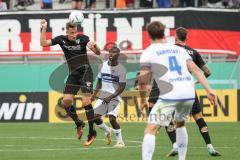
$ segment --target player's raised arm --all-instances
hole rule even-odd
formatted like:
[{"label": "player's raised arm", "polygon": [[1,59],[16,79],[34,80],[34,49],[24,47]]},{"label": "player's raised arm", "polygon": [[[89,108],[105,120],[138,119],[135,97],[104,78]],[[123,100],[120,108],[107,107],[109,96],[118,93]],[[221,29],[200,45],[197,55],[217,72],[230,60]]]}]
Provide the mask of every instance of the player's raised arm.
[{"label": "player's raised arm", "polygon": [[97,55],[100,55],[101,54],[100,49],[95,42],[91,41],[90,40],[87,44],[87,47]]},{"label": "player's raised arm", "polygon": [[40,45],[43,46],[43,47],[52,45],[52,41],[51,40],[47,40],[46,37],[47,23],[45,19],[42,19],[41,22],[42,29],[40,39]]}]

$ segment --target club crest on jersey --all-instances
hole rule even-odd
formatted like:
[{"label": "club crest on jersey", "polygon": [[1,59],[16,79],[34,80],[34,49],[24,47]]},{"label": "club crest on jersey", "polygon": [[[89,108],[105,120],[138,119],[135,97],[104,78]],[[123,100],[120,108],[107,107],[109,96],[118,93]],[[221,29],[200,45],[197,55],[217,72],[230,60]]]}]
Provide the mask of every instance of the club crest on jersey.
[{"label": "club crest on jersey", "polygon": [[91,87],[92,82],[91,84],[91,82],[86,82],[87,87]]},{"label": "club crest on jersey", "polygon": [[77,39],[76,42],[78,45],[80,43],[80,39]]}]

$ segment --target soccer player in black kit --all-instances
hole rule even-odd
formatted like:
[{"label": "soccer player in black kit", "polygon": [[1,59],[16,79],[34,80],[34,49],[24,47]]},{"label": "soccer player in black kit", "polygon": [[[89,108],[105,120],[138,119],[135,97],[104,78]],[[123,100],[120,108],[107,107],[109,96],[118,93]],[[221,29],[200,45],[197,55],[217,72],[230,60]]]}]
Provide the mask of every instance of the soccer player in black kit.
[{"label": "soccer player in black kit", "polygon": [[55,38],[46,40],[46,36],[47,22],[43,19],[41,22],[42,29],[40,38],[41,46],[45,46],[60,45],[63,51],[68,65],[69,71],[69,76],[68,76],[64,91],[63,98],[59,105],[65,108],[67,115],[71,117],[75,123],[77,127],[77,138],[80,140],[82,136],[83,132],[82,130],[84,126],[84,122],[78,118],[75,107],[73,105],[73,101],[74,97],[78,92],[81,88],[82,94],[82,104],[86,111],[86,115],[88,120],[89,126],[89,133],[87,139],[84,144],[84,146],[90,145],[94,140],[96,136],[96,132],[94,128],[94,113],[93,108],[91,104],[91,98],[93,82],[93,73],[87,57],[87,46],[91,50],[97,55],[100,55],[100,50],[94,42],[90,42],[89,37],[85,35],[81,35],[77,33],[77,25],[73,23],[68,22],[66,25],[66,35],[55,36]]},{"label": "soccer player in black kit", "polygon": [[[203,117],[202,110],[197,95],[195,101],[193,105],[192,111],[191,113],[193,117],[199,128],[199,130],[207,146],[208,153],[212,156],[220,156],[220,153],[213,148],[210,137],[207,125]],[[180,27],[176,29],[175,40],[177,45],[184,48],[189,54],[192,58],[195,64],[203,71],[205,76],[209,77],[211,73],[208,67],[204,61],[199,53],[195,50],[187,46],[186,45],[187,35],[187,31],[184,27]],[[178,151],[176,143],[176,130],[175,130],[173,122],[172,121],[168,127],[166,127],[166,129],[167,133],[173,145],[173,149],[171,151],[167,156],[174,156],[178,154]],[[159,91],[158,87],[156,83],[157,82],[153,82],[152,88],[150,93],[148,103],[149,101],[149,109],[151,112],[151,109],[156,102],[161,91]]]}]

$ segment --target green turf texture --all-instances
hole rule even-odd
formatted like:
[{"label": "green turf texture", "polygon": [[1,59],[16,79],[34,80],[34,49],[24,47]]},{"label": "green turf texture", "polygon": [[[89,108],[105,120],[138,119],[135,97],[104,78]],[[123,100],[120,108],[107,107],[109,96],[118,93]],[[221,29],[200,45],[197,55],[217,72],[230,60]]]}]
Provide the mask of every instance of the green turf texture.
[{"label": "green turf texture", "polygon": [[[143,131],[145,127],[146,123],[121,123],[124,138],[127,148],[114,148],[115,141],[109,146],[105,145],[103,132],[98,129],[98,136],[94,144],[87,148],[82,146],[87,134],[87,128],[84,129],[84,135],[81,141],[76,140],[76,131],[73,124],[59,124],[37,123],[0,123],[0,160],[141,160],[141,144],[143,137]],[[212,157],[208,155],[206,146],[201,136],[195,123],[188,123],[187,126],[189,137],[189,145],[187,159],[190,160],[208,160],[212,159],[225,160],[236,160],[240,159],[240,123],[208,123],[213,144],[215,147],[222,155],[221,157]],[[171,150],[171,144],[165,132],[165,129],[161,129],[160,133],[157,135],[155,152],[153,160],[177,160],[177,158],[166,158],[165,155]],[[116,140],[114,136],[112,140]]]}]

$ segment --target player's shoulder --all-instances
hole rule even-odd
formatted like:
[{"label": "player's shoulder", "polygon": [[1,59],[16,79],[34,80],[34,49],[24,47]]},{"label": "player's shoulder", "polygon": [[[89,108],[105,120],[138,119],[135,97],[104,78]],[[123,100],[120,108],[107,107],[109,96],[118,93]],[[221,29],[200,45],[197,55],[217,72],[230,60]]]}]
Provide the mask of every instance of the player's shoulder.
[{"label": "player's shoulder", "polygon": [[175,48],[179,50],[181,51],[179,52],[182,52],[187,53],[186,49],[182,46],[176,45],[177,44],[172,44],[174,47]]},{"label": "player's shoulder", "polygon": [[185,49],[189,51],[193,54],[199,54],[198,51],[186,45],[185,48]]}]

